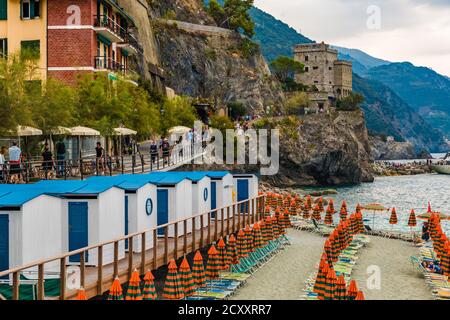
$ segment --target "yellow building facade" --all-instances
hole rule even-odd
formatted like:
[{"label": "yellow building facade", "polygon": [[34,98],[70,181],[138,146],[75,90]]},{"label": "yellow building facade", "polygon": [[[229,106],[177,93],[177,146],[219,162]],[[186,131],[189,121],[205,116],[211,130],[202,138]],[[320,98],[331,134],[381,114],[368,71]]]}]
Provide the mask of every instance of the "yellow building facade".
[{"label": "yellow building facade", "polygon": [[39,55],[38,62],[38,70],[36,70],[30,76],[31,80],[43,80],[47,78],[47,0],[0,0],[0,54],[6,56],[20,53],[22,48],[28,48],[33,49]]}]

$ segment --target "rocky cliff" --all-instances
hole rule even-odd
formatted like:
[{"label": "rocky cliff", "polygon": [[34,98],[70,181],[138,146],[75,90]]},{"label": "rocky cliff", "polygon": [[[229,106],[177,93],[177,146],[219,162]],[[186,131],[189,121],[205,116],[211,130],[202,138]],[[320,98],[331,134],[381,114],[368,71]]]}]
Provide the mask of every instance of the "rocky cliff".
[{"label": "rocky cliff", "polygon": [[370,136],[369,139],[373,156],[375,160],[388,160],[411,159],[416,159],[417,156],[414,150],[414,146],[409,142],[403,142],[393,141],[387,140],[379,136]]}]

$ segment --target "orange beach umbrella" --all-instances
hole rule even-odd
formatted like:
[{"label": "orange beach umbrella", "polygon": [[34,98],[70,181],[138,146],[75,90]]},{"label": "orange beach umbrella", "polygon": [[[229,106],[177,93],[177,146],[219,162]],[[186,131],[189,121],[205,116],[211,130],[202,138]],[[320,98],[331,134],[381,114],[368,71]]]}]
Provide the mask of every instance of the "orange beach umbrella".
[{"label": "orange beach umbrella", "polygon": [[154,282],[154,277],[151,271],[149,270],[148,270],[144,277],[143,298],[143,300],[156,300],[157,297],[156,290]]},{"label": "orange beach umbrella", "polygon": [[108,297],[108,300],[123,300],[123,291],[118,277],[116,276],[111,286]]},{"label": "orange beach umbrella", "polygon": [[210,279],[217,279],[219,276],[220,267],[219,256],[218,252],[213,244],[208,251],[208,258],[206,268],[206,276]]},{"label": "orange beach umbrella", "polygon": [[135,269],[132,274],[130,279],[129,282],[126,295],[125,300],[142,300],[142,294],[140,288],[140,284],[141,280],[138,271]]},{"label": "orange beach umbrella", "polygon": [[87,300],[85,289],[82,286],[78,291],[77,295],[76,300]]},{"label": "orange beach umbrella", "polygon": [[197,287],[191,271],[191,269],[187,259],[184,257],[180,266],[179,271],[181,284],[184,291],[184,295],[187,297],[193,295]]},{"label": "orange beach umbrella", "polygon": [[198,288],[199,287],[204,287],[206,284],[206,279],[203,258],[200,252],[197,250],[194,256],[194,262],[192,268],[192,270],[193,278]]},{"label": "orange beach umbrella", "polygon": [[168,267],[168,273],[166,277],[165,285],[163,293],[163,298],[171,300],[178,300],[184,298],[184,294],[182,286],[180,277],[178,273],[178,269],[175,260],[170,260]]}]

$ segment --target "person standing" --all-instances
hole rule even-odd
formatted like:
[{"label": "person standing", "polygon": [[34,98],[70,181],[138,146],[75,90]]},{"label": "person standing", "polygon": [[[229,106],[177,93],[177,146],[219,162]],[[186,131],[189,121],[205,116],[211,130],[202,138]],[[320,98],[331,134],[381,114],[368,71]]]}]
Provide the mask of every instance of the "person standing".
[{"label": "person standing", "polygon": [[65,171],[65,162],[66,150],[65,143],[62,141],[58,141],[56,145],[56,149],[57,169],[57,175],[59,176],[63,176]]},{"label": "person standing", "polygon": [[19,181],[21,177],[21,151],[19,147],[17,146],[17,142],[14,141],[8,151],[9,157],[10,173],[12,180],[16,180],[18,177]]},{"label": "person standing", "polygon": [[52,170],[53,166],[53,155],[51,151],[50,152],[48,143],[45,143],[44,150],[42,153],[42,168],[44,171],[45,175],[45,179],[48,179],[49,175],[49,172]]},{"label": "person standing", "polygon": [[3,182],[5,179],[5,175],[6,157],[5,159],[7,149],[5,148],[7,147],[3,146],[0,149],[0,182]]},{"label": "person standing", "polygon": [[166,164],[166,163],[169,164],[170,162],[170,144],[167,138],[164,138],[162,143],[161,146],[163,158],[163,163]]},{"label": "person standing", "polygon": [[103,168],[104,150],[100,142],[97,142],[96,149],[95,147],[96,152],[96,156],[97,170],[101,170],[102,173],[104,169]]},{"label": "person standing", "polygon": [[155,141],[153,140],[151,141],[150,150],[151,162],[153,165],[156,161],[158,157],[158,147]]}]

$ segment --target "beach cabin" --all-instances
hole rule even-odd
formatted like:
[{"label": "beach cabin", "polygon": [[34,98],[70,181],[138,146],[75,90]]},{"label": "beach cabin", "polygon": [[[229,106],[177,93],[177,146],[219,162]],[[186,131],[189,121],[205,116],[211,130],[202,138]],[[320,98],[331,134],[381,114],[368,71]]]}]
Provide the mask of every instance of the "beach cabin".
[{"label": "beach cabin", "polygon": [[[7,186],[13,191],[0,190],[0,271],[3,271],[39,260],[53,257],[63,252],[61,226],[62,221],[61,212],[62,204],[60,199],[56,197],[45,195],[42,191],[22,185],[19,191],[19,185],[13,186]],[[45,276],[59,273],[59,263],[56,261],[45,265]],[[22,274],[29,279],[37,279],[37,268],[31,268]]]},{"label": "beach cabin", "polygon": [[[82,187],[57,194],[62,200],[62,243],[63,251],[73,251],[88,246],[95,245],[125,236],[125,190],[114,186],[113,181],[109,183],[101,183],[84,181]],[[103,264],[108,264],[114,262],[114,244],[109,244],[103,247]],[[89,251],[85,258],[86,265],[97,266],[98,262],[97,249]],[[119,260],[125,257],[125,241],[119,242]],[[80,255],[75,255],[68,258],[69,263],[77,265],[80,261]]]},{"label": "beach cabin", "polygon": [[[192,216],[193,212],[192,207],[192,181],[182,173],[172,172],[168,173],[157,172],[148,174],[150,184],[151,183],[156,184],[157,188],[157,224],[158,226],[188,218]],[[192,229],[192,221],[189,220],[187,224],[187,231],[184,230],[184,223],[179,223],[178,230],[178,236],[184,235],[184,232],[190,233]],[[168,231],[168,237],[174,237],[175,233],[175,227],[170,227]],[[158,236],[164,236],[164,229],[158,229]]]},{"label": "beach cabin", "polygon": [[[211,206],[211,210],[218,209],[232,205],[233,201],[233,176],[227,171],[211,171],[207,172],[203,172],[210,177],[211,183],[211,193],[210,198]],[[218,212],[219,218],[221,220],[220,212]],[[226,219],[227,216],[226,211],[224,214]],[[232,210],[230,213],[230,217],[232,217]],[[215,213],[213,213],[213,218],[215,217]]]},{"label": "beach cabin", "polygon": [[[109,181],[116,187],[124,190],[124,234],[126,235],[140,232],[156,228],[157,224],[157,215],[156,211],[157,199],[157,185],[149,183],[148,174],[130,174],[126,175],[121,175],[113,177],[94,177],[87,179],[91,183]],[[141,252],[142,246],[141,237],[139,236],[133,238],[133,252]],[[146,243],[145,247],[147,250],[153,247],[153,231],[146,233]],[[129,246],[129,241],[125,240],[125,248],[128,252]]]},{"label": "beach cabin", "polygon": [[[239,202],[257,197],[259,188],[258,185],[258,176],[251,174],[233,174],[233,184],[234,202]],[[240,205],[240,211],[243,212],[247,210],[246,205]],[[251,210],[251,206],[247,209]]]}]

